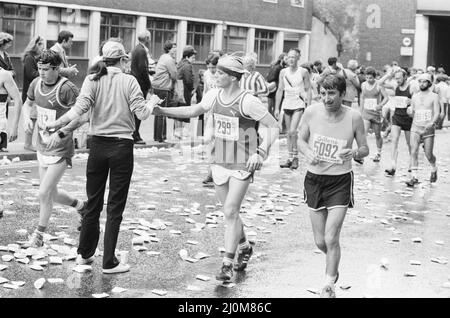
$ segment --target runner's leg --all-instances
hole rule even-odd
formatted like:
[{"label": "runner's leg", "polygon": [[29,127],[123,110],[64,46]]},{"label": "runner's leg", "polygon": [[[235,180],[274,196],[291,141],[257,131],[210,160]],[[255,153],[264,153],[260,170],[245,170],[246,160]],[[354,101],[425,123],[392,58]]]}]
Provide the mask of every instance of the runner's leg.
[{"label": "runner's leg", "polygon": [[323,252],[326,254],[327,253],[327,249],[325,241],[325,228],[327,220],[328,212],[326,209],[322,209],[324,210],[316,211],[310,210],[310,218],[312,226],[313,233],[316,246]]},{"label": "runner's leg", "polygon": [[339,264],[341,255],[340,244],[340,234],[341,230],[348,208],[346,207],[336,207],[338,208],[329,209],[325,229],[325,242],[327,250],[326,259],[326,274],[330,281],[330,283],[334,284],[338,271]]}]

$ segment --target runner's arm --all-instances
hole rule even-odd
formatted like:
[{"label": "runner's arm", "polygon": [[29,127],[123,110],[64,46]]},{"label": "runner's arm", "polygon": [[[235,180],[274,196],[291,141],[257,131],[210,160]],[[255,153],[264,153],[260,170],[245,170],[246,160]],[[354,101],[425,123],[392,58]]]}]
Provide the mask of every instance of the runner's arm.
[{"label": "runner's arm", "polygon": [[285,71],[283,70],[280,71],[278,86],[276,94],[275,113],[278,113],[279,115],[280,109],[280,108],[283,96],[284,88],[284,81],[283,79]]},{"label": "runner's arm", "polygon": [[306,96],[305,102],[306,106],[310,105],[312,101],[311,81],[309,72],[305,69],[303,69],[303,80]]},{"label": "runner's arm", "polygon": [[217,90],[209,90],[207,94],[205,95],[200,103],[195,105],[182,107],[163,107],[155,106],[153,109],[153,114],[155,115],[172,117],[179,118],[189,118],[196,117],[207,112],[211,109],[216,95],[217,97]]},{"label": "runner's arm", "polygon": [[355,127],[355,131],[354,134],[357,144],[358,148],[357,149],[353,149],[353,157],[359,159],[361,159],[369,155],[369,148],[367,142],[365,131],[364,124],[361,114],[354,112],[352,120],[353,120],[353,127]]},{"label": "runner's arm", "polygon": [[440,100],[438,95],[435,95],[434,98],[433,105],[434,111],[433,122],[433,126],[435,126],[437,125],[441,114],[441,109],[442,111]]},{"label": "runner's arm", "polygon": [[309,124],[312,115],[313,107],[307,107],[299,125],[300,129],[299,128],[298,148],[301,153],[305,156],[309,163],[315,165],[319,163],[319,161],[316,155],[309,145],[310,133],[310,129]]},{"label": "runner's arm", "polygon": [[380,104],[380,109],[382,109],[384,105],[386,105],[387,104],[389,100],[389,95],[388,97],[386,90],[384,89],[386,88],[380,87],[380,91],[382,96],[382,100]]},{"label": "runner's arm", "polygon": [[4,86],[7,91],[9,96],[14,100],[15,112],[13,122],[13,124],[9,133],[9,140],[12,141],[17,139],[18,130],[18,126],[22,109],[22,101],[17,85],[16,85],[12,76],[10,73],[5,73],[6,81],[5,79]]},{"label": "runner's arm", "polygon": [[386,80],[392,78],[392,76],[393,74],[388,73],[382,77],[378,82],[379,85],[385,88],[395,90],[396,88],[395,86],[390,84],[386,83]]},{"label": "runner's arm", "polygon": [[262,138],[262,142],[258,147],[258,153],[265,159],[266,159],[273,144],[278,138],[279,134],[278,122],[270,113],[266,113],[264,117],[259,120],[260,126],[258,132]]}]

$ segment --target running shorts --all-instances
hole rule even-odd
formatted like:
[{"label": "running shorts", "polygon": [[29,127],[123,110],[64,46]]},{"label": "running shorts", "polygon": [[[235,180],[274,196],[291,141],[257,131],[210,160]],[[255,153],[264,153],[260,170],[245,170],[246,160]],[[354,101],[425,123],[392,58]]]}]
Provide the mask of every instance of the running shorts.
[{"label": "running shorts", "polygon": [[283,110],[286,115],[291,116],[295,113],[298,112],[306,110],[303,108],[299,108],[297,109],[285,109]]},{"label": "running shorts", "polygon": [[353,208],[354,204],[353,187],[353,181],[354,177],[352,172],[341,175],[320,175],[314,174],[308,171],[305,177],[304,186],[304,198],[309,208],[314,211],[319,211],[325,209],[329,210],[334,208],[343,207]]},{"label": "running shorts", "polygon": [[252,183],[253,179],[253,173],[249,172],[245,170],[236,170],[228,169],[219,165],[211,165],[211,169],[213,181],[216,185],[223,185],[227,183],[231,177],[244,181],[249,179],[250,177]]},{"label": "running shorts", "polygon": [[413,124],[411,128],[411,133],[414,133],[420,136],[421,141],[422,141],[427,138],[434,137],[435,135],[435,127],[431,127],[430,129],[424,129],[426,128],[422,126],[418,126],[414,124]]},{"label": "running shorts", "polygon": [[392,118],[392,125],[395,125],[401,127],[401,130],[406,131],[410,131],[411,129],[413,118],[412,118],[408,115],[402,115],[394,114]]},{"label": "running shorts", "polygon": [[71,158],[66,158],[58,156],[50,156],[41,154],[38,150],[37,155],[38,162],[40,166],[40,167],[47,168],[49,166],[54,164],[58,164],[64,161],[66,161],[68,168],[72,168],[72,162]]},{"label": "running shorts", "polygon": [[379,113],[370,112],[365,110],[363,110],[362,116],[364,120],[368,121],[371,123],[377,124],[381,124],[383,120],[382,117],[383,116]]}]

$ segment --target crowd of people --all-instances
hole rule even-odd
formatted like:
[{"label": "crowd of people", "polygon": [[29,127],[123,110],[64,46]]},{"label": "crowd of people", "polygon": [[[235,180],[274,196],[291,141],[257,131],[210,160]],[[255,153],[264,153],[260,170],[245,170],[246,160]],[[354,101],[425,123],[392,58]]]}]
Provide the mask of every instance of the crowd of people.
[{"label": "crowd of people", "polygon": [[[18,110],[9,133],[9,141],[15,140],[21,111],[25,119],[26,149],[33,149],[32,140],[33,130],[37,129],[37,154],[40,178],[40,216],[38,224],[27,245],[42,248],[54,202],[74,207],[80,215],[80,235],[77,264],[92,264],[100,235],[99,222],[108,175],[110,180],[104,241],[103,274],[126,273],[131,267],[119,261],[114,253],[133,171],[133,145],[145,143],[139,134],[140,122],[154,115],[154,139],[161,142],[166,139],[166,117],[175,119],[175,132],[179,137],[184,124],[191,118],[199,117],[201,134],[212,145],[208,173],[203,183],[215,185],[217,199],[223,204],[225,224],[225,255],[216,279],[229,282],[234,272],[246,269],[254,249],[247,239],[239,212],[248,188],[261,168],[281,130],[286,132],[288,157],[279,168],[300,169],[299,153],[306,159],[304,186],[305,201],[309,209],[315,244],[326,256],[325,282],[321,297],[335,297],[335,285],[339,277],[340,248],[339,237],[348,208],[354,207],[352,161],[362,165],[369,152],[366,136],[371,130],[375,135],[377,151],[372,161],[380,163],[384,139],[390,134],[392,143],[386,174],[392,176],[396,174],[399,137],[403,130],[410,155],[408,187],[414,187],[418,182],[418,153],[421,143],[431,167],[430,183],[437,182],[436,158],[433,153],[435,130],[441,128],[444,117],[448,115],[448,102],[450,97],[449,78],[443,69],[429,67],[426,71],[399,67],[395,62],[378,71],[371,67],[359,66],[356,60],[350,60],[345,69],[335,57],[330,57],[326,66],[320,61],[300,65],[301,51],[295,47],[280,55],[266,76],[256,71],[257,57],[254,53],[241,56],[214,51],[209,54],[205,62],[206,70],[201,70],[197,83],[193,65],[197,53],[193,46],[183,47],[182,61],[176,62],[177,44],[166,40],[163,48],[165,53],[154,64],[149,52],[150,32],[139,34],[137,47],[129,55],[119,39],[112,38],[104,42],[79,90],[70,80],[79,73],[76,65],[70,65],[65,52],[72,46],[73,34],[62,30],[56,43],[50,50],[44,50],[42,36],[33,38],[24,54],[24,90],[21,97],[14,80],[15,73],[5,51],[13,39],[9,34],[0,33],[0,114],[2,150],[6,149],[7,98],[12,98]],[[58,189],[58,183],[71,162],[74,152],[73,131],[89,121],[90,149],[86,170],[86,202]],[[191,105],[193,96],[197,102]]]}]

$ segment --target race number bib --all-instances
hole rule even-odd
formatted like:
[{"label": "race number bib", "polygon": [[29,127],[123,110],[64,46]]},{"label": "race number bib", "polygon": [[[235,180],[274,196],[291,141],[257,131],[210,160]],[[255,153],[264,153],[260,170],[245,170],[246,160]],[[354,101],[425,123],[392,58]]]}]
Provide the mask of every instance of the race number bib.
[{"label": "race number bib", "polygon": [[421,125],[425,125],[432,121],[432,111],[430,110],[425,110],[421,109],[423,110],[418,110],[415,112],[414,119],[416,124]]},{"label": "race number bib", "polygon": [[376,111],[376,108],[378,104],[377,101],[377,99],[365,99],[364,104],[364,108],[367,110]]},{"label": "race number bib", "polygon": [[407,108],[408,105],[407,104],[408,98],[403,96],[396,96],[394,99],[395,108]]},{"label": "race number bib", "polygon": [[50,139],[50,133],[46,131],[43,130],[46,124],[50,122],[54,122],[56,119],[56,110],[48,109],[38,106],[36,106],[37,112],[37,122],[39,133],[43,142],[48,143]]},{"label": "race number bib", "polygon": [[235,141],[239,140],[239,117],[231,117],[218,114],[214,114],[215,132],[215,138],[221,138],[226,140]]},{"label": "race number bib", "polygon": [[321,135],[315,134],[313,138],[313,142],[314,150],[315,154],[318,156],[319,160],[331,163],[339,164],[343,164],[343,161],[338,155],[342,149],[346,146],[347,142],[346,140],[338,139]]}]

